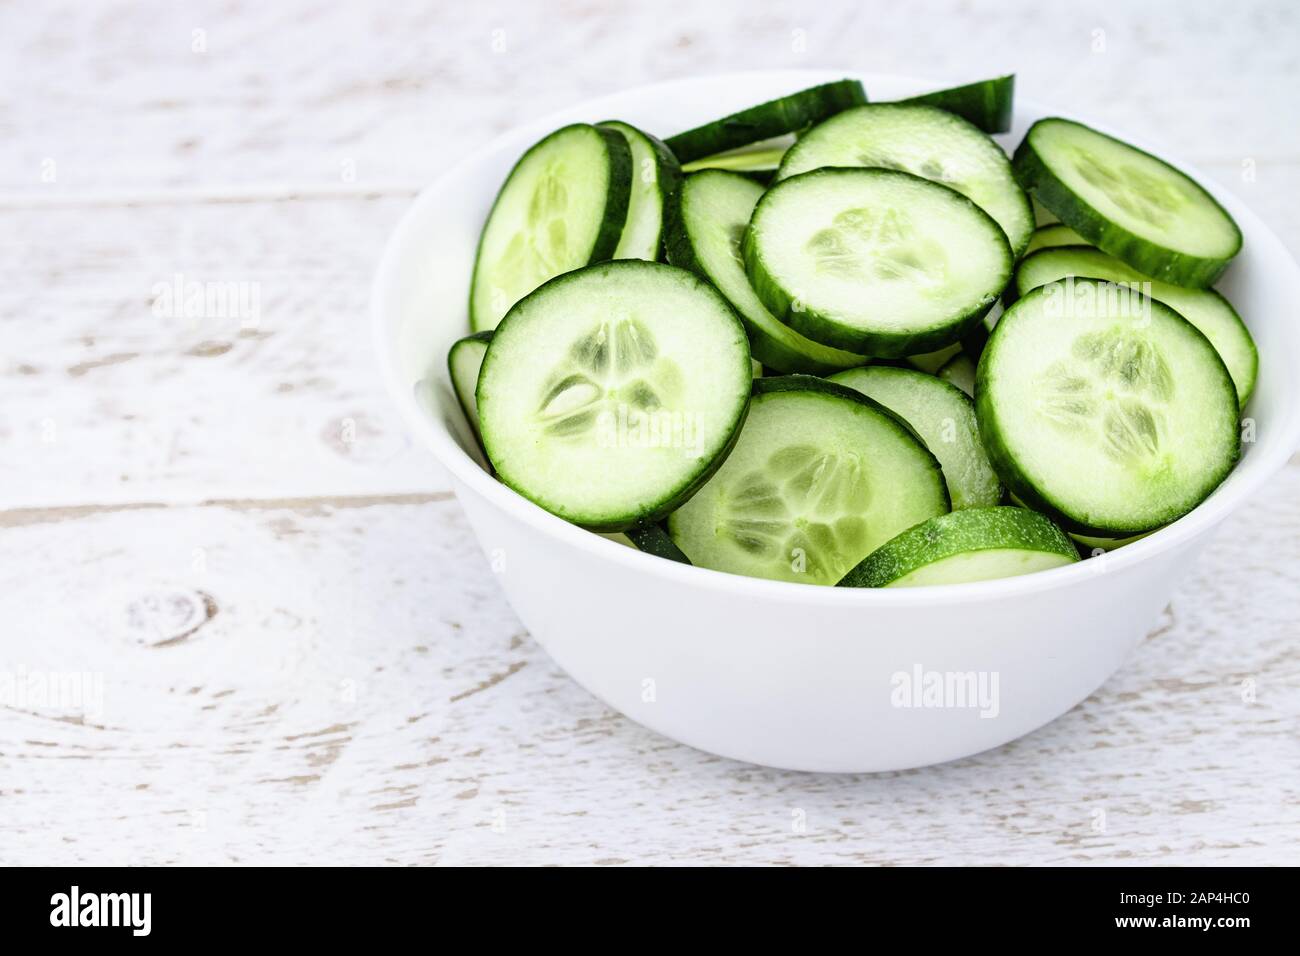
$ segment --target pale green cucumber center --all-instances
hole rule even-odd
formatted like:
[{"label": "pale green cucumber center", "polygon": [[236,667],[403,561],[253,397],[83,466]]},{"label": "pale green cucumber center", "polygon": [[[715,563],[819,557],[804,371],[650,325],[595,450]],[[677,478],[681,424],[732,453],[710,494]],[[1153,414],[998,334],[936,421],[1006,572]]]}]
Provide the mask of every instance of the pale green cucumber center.
[{"label": "pale green cucumber center", "polygon": [[835,215],[831,225],[815,233],[804,246],[814,262],[816,274],[832,274],[850,281],[868,277],[880,281],[906,280],[927,295],[940,296],[945,292],[948,256],[943,244],[918,233],[905,210],[887,207],[880,209],[862,207],[845,210]]},{"label": "pale green cucumber center", "polygon": [[563,360],[556,364],[541,386],[534,418],[547,437],[571,440],[590,440],[595,429],[614,426],[642,430],[654,427],[656,414],[677,407],[682,395],[682,373],[677,363],[661,354],[650,331],[644,324],[625,314],[605,321],[573,342]]},{"label": "pale green cucumber center", "polygon": [[718,506],[718,529],[738,547],[757,560],[770,561],[774,568],[793,562],[802,565],[802,572],[817,583],[833,583],[868,547],[867,523],[862,516],[871,503],[872,492],[862,455],[854,452],[832,453],[806,444],[791,444],[771,452],[763,468],[743,474],[721,493]]}]

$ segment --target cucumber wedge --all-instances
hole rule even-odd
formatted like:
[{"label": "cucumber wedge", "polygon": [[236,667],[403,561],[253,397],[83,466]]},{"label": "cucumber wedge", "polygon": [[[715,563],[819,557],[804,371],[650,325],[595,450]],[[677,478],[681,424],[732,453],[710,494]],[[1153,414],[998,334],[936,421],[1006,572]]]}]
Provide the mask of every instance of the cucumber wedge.
[{"label": "cucumber wedge", "polygon": [[820,167],[881,167],[909,172],[954,189],[971,199],[1001,226],[1015,255],[1026,246],[1035,224],[1028,197],[1018,183],[1005,152],[982,131],[959,116],[925,104],[876,104],[847,110],[809,130],[787,151],[777,175],[777,182]]},{"label": "cucumber wedge", "polygon": [[629,204],[621,235],[612,257],[616,259],[634,258],[652,261],[659,259],[662,244],[664,223],[667,209],[680,184],[682,173],[676,158],[663,142],[629,124],[619,121],[604,121],[598,127],[617,131],[626,139],[631,152],[632,174]]},{"label": "cucumber wedge", "polygon": [[987,311],[1009,279],[1013,260],[1005,235],[989,215],[960,193],[906,172],[876,168],[826,168],[785,179],[767,191],[757,205],[742,244],[746,270],[758,298],[774,315],[808,338],[844,350],[882,357],[896,357],[933,351],[957,341]]},{"label": "cucumber wedge", "polygon": [[1049,117],[1033,124],[1015,153],[1014,164],[1022,185],[1088,242],[1150,277],[1181,286],[1206,287],[1214,282],[1241,248],[1241,234],[1234,220],[1197,182],[1167,163],[1139,149],[1076,122]]},{"label": "cucumber wedge", "polygon": [[782,373],[801,372],[816,374],[865,364],[866,357],[811,341],[778,320],[762,305],[746,277],[739,247],[754,208],[764,191],[763,187],[738,174],[719,170],[706,170],[687,177],[670,211],[666,244],[668,261],[708,279],[730,302],[742,318],[750,338],[752,355],[765,366]]},{"label": "cucumber wedge", "polygon": [[1022,259],[1039,249],[1075,245],[1087,245],[1086,241],[1069,227],[1059,223],[1051,223],[1038,227],[1032,234],[1029,242],[1021,256]]},{"label": "cucumber wedge", "polygon": [[493,205],[480,238],[470,291],[469,312],[472,332],[492,330],[515,302],[554,276],[611,257],[619,244],[629,206],[632,172],[631,150],[622,132],[584,124],[575,124],[554,132],[529,149],[511,171]]},{"label": "cucumber wedge", "polygon": [[692,499],[668,518],[668,533],[694,564],[722,571],[795,582],[833,585],[860,559],[903,529],[949,509],[949,500],[938,461],[910,431],[885,409],[851,389],[805,375],[755,380],[750,414],[734,450],[719,470]]},{"label": "cucumber wedge", "polygon": [[887,366],[873,366],[844,371],[831,376],[829,380],[860,392],[906,421],[940,462],[953,510],[996,505],[1002,500],[1003,488],[980,442],[974,404],[971,399],[949,383],[922,372]]},{"label": "cucumber wedge", "polygon": [[1008,131],[1011,126],[1014,96],[1014,74],[1012,74],[904,99],[898,102],[910,104],[924,104],[940,108],[960,116],[987,133],[1000,133]]},{"label": "cucumber wedge", "polygon": [[516,304],[497,328],[483,362],[476,394],[485,449],[502,482],[548,511],[595,531],[617,531],[653,523],[687,500],[720,464],[736,438],[749,401],[752,374],[749,350],[743,327],[719,292],[693,274],[668,265],[621,259],[588,267],[554,278]]},{"label": "cucumber wedge", "polygon": [[1137,283],[1144,293],[1169,306],[1190,322],[1208,338],[1226,365],[1236,387],[1239,405],[1244,407],[1253,390],[1258,370],[1258,354],[1250,333],[1233,307],[1221,294],[1211,289],[1190,289],[1150,279],[1116,259],[1090,246],[1066,246],[1042,250],[1022,260],[1017,269],[1013,286],[1016,294],[1023,294],[1033,288],[1071,276],[1082,276],[1124,283]]},{"label": "cucumber wedge", "polygon": [[1166,305],[1114,284],[1088,279],[1073,279],[1033,289],[1002,314],[977,367],[976,407],[982,441],[999,476],[1019,501],[1054,518],[1068,530],[1096,536],[1120,538],[1154,529],[1181,517],[1207,497],[1232,469],[1240,454],[1236,389],[1218,353],[1196,327]]},{"label": "cucumber wedge", "polygon": [[853,568],[838,585],[845,587],[902,587],[955,584],[1009,577],[1058,567],[1079,561],[1078,552],[1067,536],[1045,516],[1022,508],[1002,506],[957,511],[931,519],[899,534]]},{"label": "cucumber wedge", "polygon": [[750,108],[668,138],[666,143],[682,164],[697,159],[791,133],[821,121],[845,109],[868,102],[866,93],[859,81],[845,79],[803,90]]},{"label": "cucumber wedge", "polygon": [[457,340],[448,352],[448,368],[451,381],[458,400],[475,436],[481,440],[479,418],[475,396],[475,392],[482,363],[493,334],[492,332],[481,332]]}]

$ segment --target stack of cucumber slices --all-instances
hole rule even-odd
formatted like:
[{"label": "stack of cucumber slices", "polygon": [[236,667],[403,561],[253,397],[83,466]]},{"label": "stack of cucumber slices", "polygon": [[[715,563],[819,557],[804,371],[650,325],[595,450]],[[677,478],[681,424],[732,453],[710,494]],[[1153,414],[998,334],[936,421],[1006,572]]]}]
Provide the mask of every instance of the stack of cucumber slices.
[{"label": "stack of cucumber slices", "polygon": [[1006,76],[898,101],[871,103],[860,82],[848,79],[792,93],[665,139],[618,120],[566,126],[529,148],[509,174],[483,227],[471,285],[468,333],[447,356],[452,384],[497,479],[558,517],[667,560],[761,578],[843,587],[896,587],[964,583],[1052,569],[1134,541],[1188,513],[1216,489],[1240,457],[1240,415],[1255,385],[1258,355],[1247,327],[1225,296],[1210,288],[1242,246],[1237,224],[1196,181],[1148,153],[1074,121],[1050,117],[1034,124],[1010,157],[990,135],[1010,129],[1014,78]]}]

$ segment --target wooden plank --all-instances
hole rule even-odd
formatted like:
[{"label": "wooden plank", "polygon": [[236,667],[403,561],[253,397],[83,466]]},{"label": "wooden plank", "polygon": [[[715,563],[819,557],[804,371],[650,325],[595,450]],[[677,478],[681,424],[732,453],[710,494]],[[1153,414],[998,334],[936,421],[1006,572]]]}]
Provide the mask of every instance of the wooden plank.
[{"label": "wooden plank", "polygon": [[771,771],[714,758],[662,739],[611,712],[567,679],[512,617],[454,502],[224,505],[99,513],[9,528],[0,537],[0,617],[6,624],[0,671],[45,681],[90,672],[83,702],[7,701],[0,729],[0,862],[537,863],[1282,863],[1300,850],[1300,808],[1287,772],[1300,757],[1293,716],[1300,703],[1300,661],[1294,643],[1294,596],[1300,586],[1300,467],[1291,466],[1268,495],[1231,519],[1155,631],[1118,675],[1083,705],[1045,729],[996,751],[940,767],[878,776],[808,775]]}]

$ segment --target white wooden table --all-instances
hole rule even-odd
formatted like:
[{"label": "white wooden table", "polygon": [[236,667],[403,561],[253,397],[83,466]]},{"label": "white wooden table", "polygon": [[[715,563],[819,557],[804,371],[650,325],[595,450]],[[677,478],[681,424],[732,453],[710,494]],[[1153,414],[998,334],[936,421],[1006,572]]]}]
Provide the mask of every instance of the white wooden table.
[{"label": "white wooden table", "polygon": [[[1128,665],[1083,705],[1045,729],[996,751],[938,768],[876,776],[818,776],[770,771],[714,758],[664,740],[609,711],[566,678],[512,616],[436,465],[404,436],[381,390],[367,343],[367,286],[383,241],[413,195],[445,162],[524,118],[647,80],[729,69],[834,65],[959,80],[1015,69],[1020,92],[1157,138],[1241,195],[1296,249],[1300,249],[1299,8],[1289,2],[1098,4],[923,2],[730,3],[380,4],[297,0],[283,3],[47,3],[0,7],[0,450],[0,863],[1085,863],[1294,862],[1300,842],[1300,661],[1296,617],[1300,570],[1300,467],[1294,463],[1228,526]],[[165,291],[186,283],[244,283],[244,312],[190,317]]]}]

